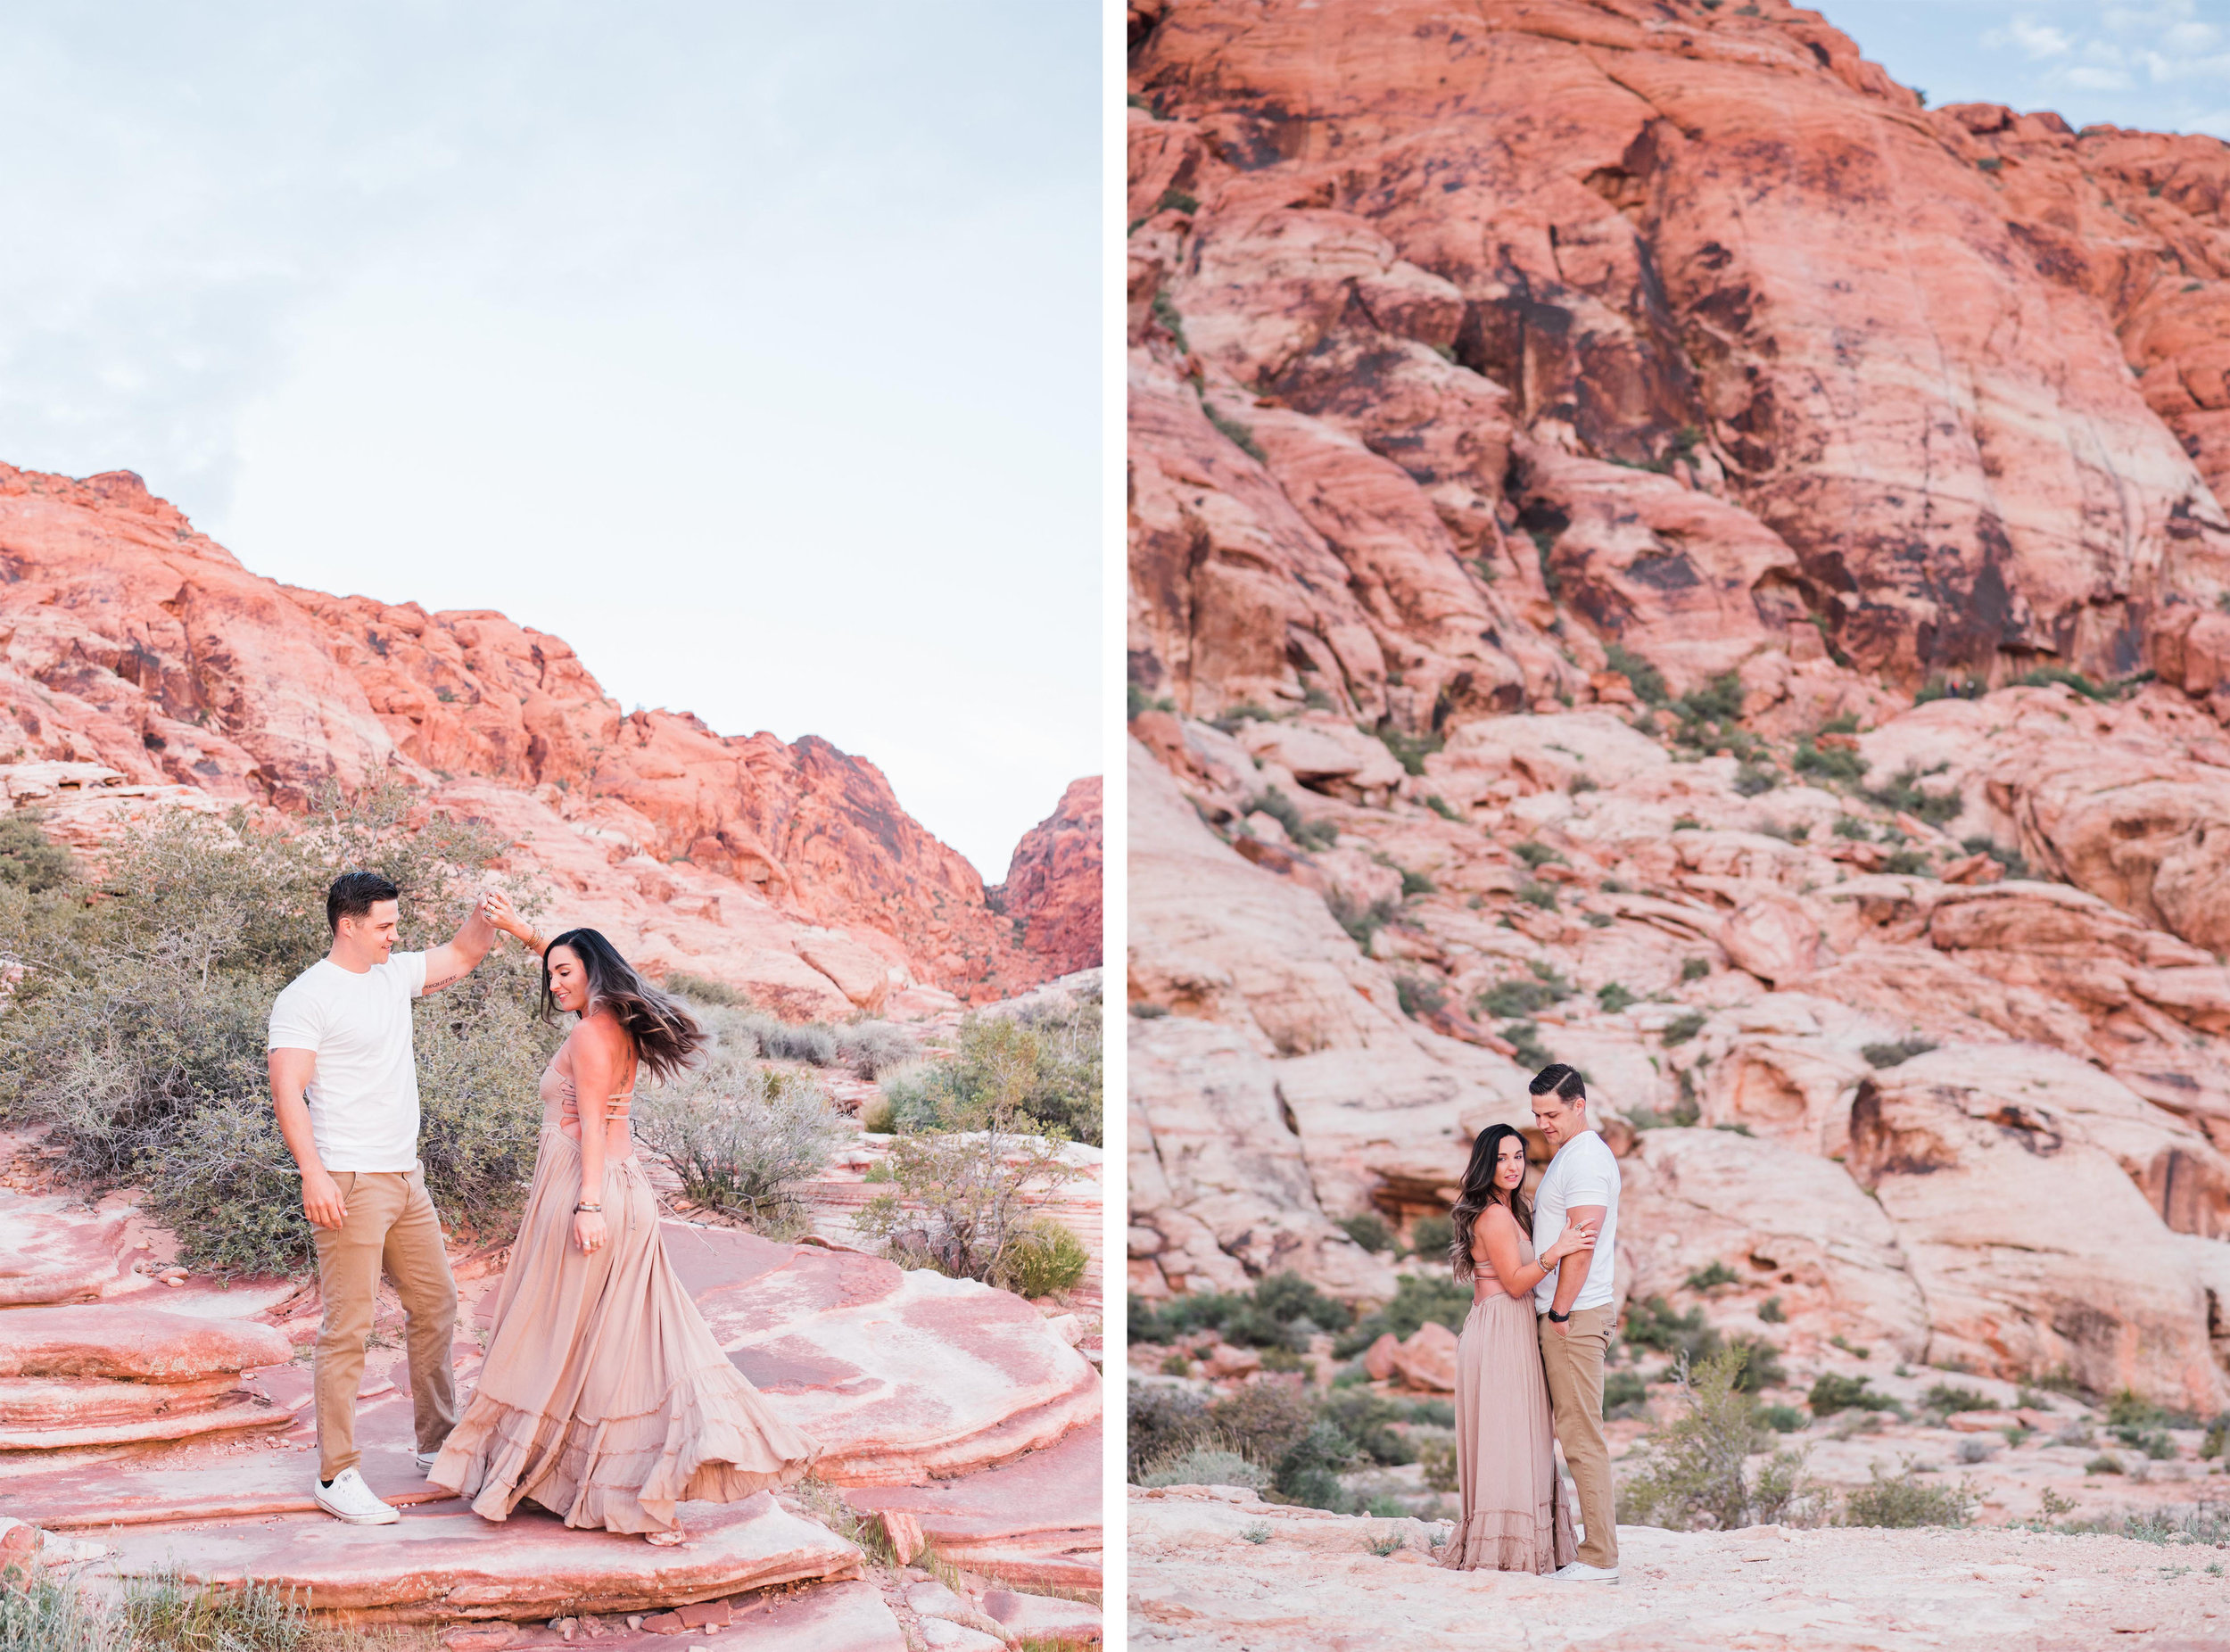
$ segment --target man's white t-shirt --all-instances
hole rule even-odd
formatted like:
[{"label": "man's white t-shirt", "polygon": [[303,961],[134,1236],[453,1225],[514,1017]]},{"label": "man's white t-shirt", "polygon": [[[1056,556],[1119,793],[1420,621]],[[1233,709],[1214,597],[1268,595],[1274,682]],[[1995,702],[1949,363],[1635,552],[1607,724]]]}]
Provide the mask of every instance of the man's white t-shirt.
[{"label": "man's white t-shirt", "polygon": [[[1559,1239],[1567,1226],[1566,1211],[1573,1207],[1603,1206],[1606,1211],[1589,1260],[1589,1277],[1572,1304],[1572,1311],[1609,1305],[1614,1300],[1615,1255],[1620,1174],[1615,1157],[1599,1133],[1589,1128],[1565,1143],[1555,1154],[1538,1185],[1534,1199],[1532,1239],[1537,1255]],[[1577,1257],[1566,1259],[1534,1288],[1537,1311],[1545,1313],[1553,1308],[1561,1267],[1575,1264]]]},{"label": "man's white t-shirt", "polygon": [[386,962],[359,974],[322,959],[290,983],[277,997],[269,1018],[268,1049],[309,1050],[318,1060],[305,1097],[319,1160],[329,1172],[405,1172],[418,1169],[417,1144],[420,1114],[412,1040],[411,1001],[423,992],[426,975],[426,954],[394,952]]}]

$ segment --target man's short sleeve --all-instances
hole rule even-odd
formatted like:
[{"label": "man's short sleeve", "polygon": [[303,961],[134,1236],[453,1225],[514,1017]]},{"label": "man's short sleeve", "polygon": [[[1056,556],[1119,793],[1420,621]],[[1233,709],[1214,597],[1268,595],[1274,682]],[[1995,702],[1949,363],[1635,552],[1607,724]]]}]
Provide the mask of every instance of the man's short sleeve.
[{"label": "man's short sleeve", "polygon": [[390,954],[389,967],[397,971],[407,988],[406,995],[413,998],[424,995],[428,969],[427,954],[424,952],[399,953]]},{"label": "man's short sleeve", "polygon": [[268,1022],[267,1050],[292,1049],[319,1053],[322,1021],[315,995],[301,989],[299,982],[282,991],[274,1003]]},{"label": "man's short sleeve", "polygon": [[1587,1206],[1609,1206],[1618,1185],[1618,1174],[1615,1159],[1606,1145],[1601,1152],[1590,1154],[1574,1165],[1564,1190],[1565,1209]]}]

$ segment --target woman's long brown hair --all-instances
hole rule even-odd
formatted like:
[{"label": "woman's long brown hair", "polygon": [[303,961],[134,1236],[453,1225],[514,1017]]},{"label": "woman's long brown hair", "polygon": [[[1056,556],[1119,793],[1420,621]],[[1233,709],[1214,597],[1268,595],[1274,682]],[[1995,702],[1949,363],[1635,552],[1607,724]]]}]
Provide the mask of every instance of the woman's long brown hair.
[{"label": "woman's long brown hair", "polygon": [[554,1021],[558,1012],[550,985],[549,954],[559,946],[571,949],[582,963],[589,993],[586,1013],[600,1008],[609,1009],[631,1040],[641,1067],[660,1081],[686,1068],[706,1043],[706,1035],[681,1003],[643,979],[599,931],[585,928],[568,930],[552,939],[543,952],[541,1010],[544,1020]]},{"label": "woman's long brown hair", "polygon": [[[1502,1141],[1516,1137],[1524,1147],[1524,1134],[1508,1124],[1495,1124],[1477,1136],[1460,1187],[1458,1199],[1450,1214],[1453,1231],[1450,1250],[1456,1279],[1467,1282],[1474,1276],[1475,1262],[1472,1249],[1472,1225],[1489,1205],[1501,1201],[1493,1183]],[[1521,1185],[1508,1195],[1507,1205],[1523,1231],[1530,1237],[1532,1231],[1532,1212]]]}]

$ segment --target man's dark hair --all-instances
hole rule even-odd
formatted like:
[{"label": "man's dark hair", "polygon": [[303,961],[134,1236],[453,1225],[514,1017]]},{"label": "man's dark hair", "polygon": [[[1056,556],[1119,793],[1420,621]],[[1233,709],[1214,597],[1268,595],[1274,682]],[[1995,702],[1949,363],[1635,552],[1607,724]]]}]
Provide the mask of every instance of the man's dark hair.
[{"label": "man's dark hair", "polygon": [[329,888],[326,903],[329,929],[337,932],[338,922],[344,917],[363,917],[377,902],[399,900],[400,892],[396,886],[378,873],[355,871],[337,878]]},{"label": "man's dark hair", "polygon": [[1542,1069],[1531,1081],[1529,1090],[1532,1095],[1542,1095],[1553,1090],[1559,1098],[1567,1103],[1586,1101],[1584,1081],[1580,1072],[1567,1063],[1555,1062]]}]

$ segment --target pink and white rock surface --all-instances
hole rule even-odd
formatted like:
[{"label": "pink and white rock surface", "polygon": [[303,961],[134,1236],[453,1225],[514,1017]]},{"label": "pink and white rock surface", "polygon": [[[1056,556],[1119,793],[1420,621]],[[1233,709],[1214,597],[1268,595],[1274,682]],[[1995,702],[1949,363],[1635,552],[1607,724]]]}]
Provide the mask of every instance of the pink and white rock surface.
[{"label": "pink and white rock surface", "polygon": [[2111,1644],[2176,1651],[2220,1644],[2230,1631],[2230,1608],[2220,1582],[2176,1550],[2121,1538],[1994,1530],[1799,1529],[1768,1526],[1702,1534],[1622,1525],[1619,1586],[1582,1586],[1515,1574],[1442,1571],[1433,1559],[1433,1528],[1417,1520],[1359,1518],[1265,1503],[1237,1487],[1174,1487],[1129,1493],[1130,1646],[1357,1652],[1394,1644],[1425,1648],[1558,1647],[1615,1652],[1873,1652],[1883,1648],[1986,1652],[2014,1647],[2074,1652]]}]

